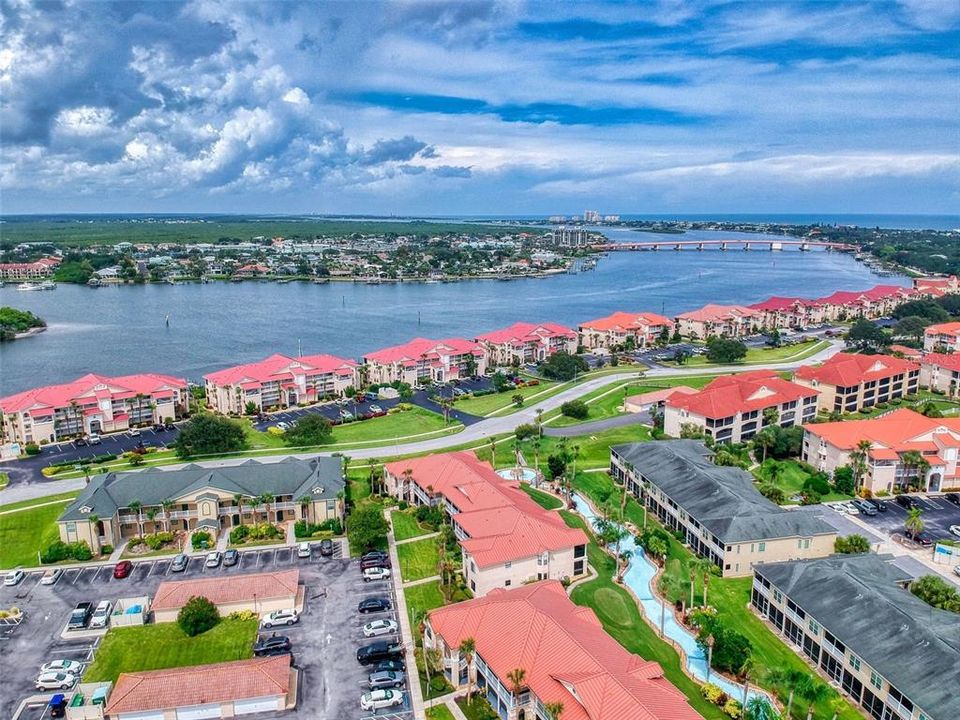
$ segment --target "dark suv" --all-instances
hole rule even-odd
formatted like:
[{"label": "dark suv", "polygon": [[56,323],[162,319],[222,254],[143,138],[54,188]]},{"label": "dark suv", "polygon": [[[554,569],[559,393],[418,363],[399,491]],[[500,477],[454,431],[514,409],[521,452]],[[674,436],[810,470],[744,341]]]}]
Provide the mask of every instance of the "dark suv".
[{"label": "dark suv", "polygon": [[258,639],[253,649],[254,655],[259,657],[264,656],[269,656],[282,655],[291,653],[292,646],[288,637],[282,636],[275,636]]},{"label": "dark suv", "polygon": [[76,607],[71,614],[67,628],[70,629],[82,629],[88,626],[93,610],[93,604],[90,602],[81,602]]},{"label": "dark suv", "polygon": [[385,660],[389,660],[402,658],[404,650],[402,645],[385,641],[379,641],[369,645],[359,648],[356,655],[358,662],[362,665],[370,665]]},{"label": "dark suv", "polygon": [[908,495],[897,495],[896,500],[897,504],[907,509],[910,509],[918,506],[916,499]]},{"label": "dark suv", "polygon": [[955,505],[960,506],[960,494],[952,492],[944,493],[943,499]]}]

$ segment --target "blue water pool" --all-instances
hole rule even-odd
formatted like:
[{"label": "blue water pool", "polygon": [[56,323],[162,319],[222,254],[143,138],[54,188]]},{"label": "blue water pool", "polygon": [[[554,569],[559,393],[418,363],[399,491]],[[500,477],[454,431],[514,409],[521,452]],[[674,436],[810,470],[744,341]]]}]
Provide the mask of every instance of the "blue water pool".
[{"label": "blue water pool", "polygon": [[527,467],[514,467],[497,471],[497,474],[502,477],[509,480],[513,480],[517,479],[517,473],[520,472],[520,478],[523,482],[532,483],[536,480],[536,472],[534,469]]}]

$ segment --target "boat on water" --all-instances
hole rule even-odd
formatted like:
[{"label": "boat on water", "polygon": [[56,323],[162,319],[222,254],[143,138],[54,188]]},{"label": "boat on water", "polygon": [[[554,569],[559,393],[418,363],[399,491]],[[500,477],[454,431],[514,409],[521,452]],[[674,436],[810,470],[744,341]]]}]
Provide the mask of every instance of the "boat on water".
[{"label": "boat on water", "polygon": [[56,289],[56,285],[53,281],[45,280],[44,282],[38,283],[25,282],[18,285],[16,290],[23,291],[52,290]]}]

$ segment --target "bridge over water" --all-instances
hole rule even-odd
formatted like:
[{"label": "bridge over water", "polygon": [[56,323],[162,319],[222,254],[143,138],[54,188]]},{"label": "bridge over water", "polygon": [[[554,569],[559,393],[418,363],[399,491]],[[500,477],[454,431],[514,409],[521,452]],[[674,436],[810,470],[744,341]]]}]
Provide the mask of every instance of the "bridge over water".
[{"label": "bridge over water", "polygon": [[718,250],[722,251],[733,250],[742,250],[779,251],[792,246],[802,251],[809,251],[815,249],[844,252],[857,252],[860,248],[854,244],[811,240],[789,240],[747,239],[738,239],[655,241],[639,241],[593,244],[593,249],[605,251],[648,251],[671,250],[677,251],[688,250]]}]

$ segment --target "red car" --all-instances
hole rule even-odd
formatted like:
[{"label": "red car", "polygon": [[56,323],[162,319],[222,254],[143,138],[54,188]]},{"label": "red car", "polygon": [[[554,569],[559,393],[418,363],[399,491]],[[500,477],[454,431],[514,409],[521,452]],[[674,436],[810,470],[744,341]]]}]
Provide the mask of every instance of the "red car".
[{"label": "red car", "polygon": [[122,579],[128,577],[133,567],[132,561],[125,560],[118,563],[117,564],[114,569],[113,574],[114,579]]}]

